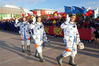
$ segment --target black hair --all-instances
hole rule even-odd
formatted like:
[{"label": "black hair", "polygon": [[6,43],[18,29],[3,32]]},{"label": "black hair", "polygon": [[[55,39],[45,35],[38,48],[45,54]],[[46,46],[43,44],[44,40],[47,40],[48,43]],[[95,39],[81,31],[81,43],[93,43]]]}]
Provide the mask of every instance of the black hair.
[{"label": "black hair", "polygon": [[69,17],[74,16],[76,16],[76,14],[70,14]]},{"label": "black hair", "polygon": [[41,16],[36,16],[36,22],[39,17],[41,18]]}]

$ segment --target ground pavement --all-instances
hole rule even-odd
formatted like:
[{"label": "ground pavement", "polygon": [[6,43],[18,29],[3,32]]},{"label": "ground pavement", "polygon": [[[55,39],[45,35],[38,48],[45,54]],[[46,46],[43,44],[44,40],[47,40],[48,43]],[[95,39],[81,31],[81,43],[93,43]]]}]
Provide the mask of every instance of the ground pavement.
[{"label": "ground pavement", "polygon": [[[21,50],[20,46],[21,46],[20,38],[18,34],[5,31],[0,31],[0,66],[59,66],[56,61],[56,57],[58,56],[64,51],[65,47],[64,43],[63,42],[62,38],[48,37],[51,41],[50,44],[51,42],[51,46],[49,47],[44,48],[43,50],[43,54],[45,61],[44,63],[39,62],[39,59],[35,58],[34,56],[35,48],[33,42],[33,40],[31,44],[32,55],[30,56],[25,53],[22,53]],[[84,50],[79,50],[77,56],[75,60],[77,64],[78,63],[79,66],[99,66],[99,40],[96,42],[97,41],[88,43],[85,42],[85,46],[86,46]],[[68,65],[69,57],[66,58],[64,58],[63,61],[63,66],[71,66],[69,65]]]}]

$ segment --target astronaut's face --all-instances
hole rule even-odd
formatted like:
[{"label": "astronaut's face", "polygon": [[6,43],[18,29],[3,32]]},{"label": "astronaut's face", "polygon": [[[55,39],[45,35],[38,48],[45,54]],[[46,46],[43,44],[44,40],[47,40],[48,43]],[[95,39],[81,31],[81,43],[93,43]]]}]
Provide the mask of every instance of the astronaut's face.
[{"label": "astronaut's face", "polygon": [[37,21],[40,22],[41,22],[41,17],[38,17]]},{"label": "astronaut's face", "polygon": [[26,18],[23,18],[23,22],[27,21],[26,20]]},{"label": "astronaut's face", "polygon": [[70,21],[73,22],[75,22],[76,18],[76,16],[74,15],[70,17]]}]

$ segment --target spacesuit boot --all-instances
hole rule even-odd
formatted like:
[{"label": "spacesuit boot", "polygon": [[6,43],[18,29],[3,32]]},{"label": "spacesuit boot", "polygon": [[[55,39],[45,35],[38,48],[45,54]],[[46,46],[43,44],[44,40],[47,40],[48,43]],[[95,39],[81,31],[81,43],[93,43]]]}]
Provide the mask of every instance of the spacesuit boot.
[{"label": "spacesuit boot", "polygon": [[62,65],[62,59],[65,58],[61,55],[56,58],[59,65]]},{"label": "spacesuit boot", "polygon": [[37,50],[35,52],[35,57],[38,58],[39,58]]},{"label": "spacesuit boot", "polygon": [[45,60],[43,58],[42,53],[38,53],[40,61],[40,62],[44,62]]},{"label": "spacesuit boot", "polygon": [[75,56],[70,56],[69,64],[73,66],[77,66],[79,65],[75,64],[74,60]]},{"label": "spacesuit boot", "polygon": [[31,55],[30,45],[28,45],[27,48],[27,54],[30,55]]},{"label": "spacesuit boot", "polygon": [[22,52],[24,53],[25,52],[24,47],[25,49],[24,45],[20,46],[22,47]]}]

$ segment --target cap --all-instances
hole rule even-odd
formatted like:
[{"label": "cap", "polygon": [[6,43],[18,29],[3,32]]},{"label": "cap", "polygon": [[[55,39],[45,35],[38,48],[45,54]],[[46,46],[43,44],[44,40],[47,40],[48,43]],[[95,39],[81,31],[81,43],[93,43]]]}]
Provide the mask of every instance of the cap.
[{"label": "cap", "polygon": [[74,16],[76,16],[76,14],[70,14],[69,17]]}]

